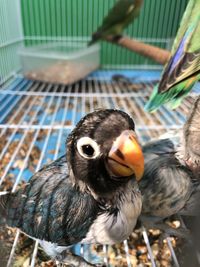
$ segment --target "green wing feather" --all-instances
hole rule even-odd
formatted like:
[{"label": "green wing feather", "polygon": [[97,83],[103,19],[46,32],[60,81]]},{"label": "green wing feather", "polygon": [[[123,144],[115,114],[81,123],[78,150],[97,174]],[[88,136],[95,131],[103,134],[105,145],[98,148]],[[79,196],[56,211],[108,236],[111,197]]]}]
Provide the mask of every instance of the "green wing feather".
[{"label": "green wing feather", "polygon": [[182,99],[189,93],[193,86],[200,77],[200,0],[190,0],[187,7],[181,22],[181,24],[172,48],[172,55],[167,64],[163,72],[161,80],[159,84],[155,87],[153,92],[148,103],[146,104],[145,109],[151,112],[157,109],[161,105],[168,102],[171,108],[176,108],[180,104]]},{"label": "green wing feather", "polygon": [[[177,49],[179,44],[188,28],[192,26],[197,23],[198,24],[200,12],[200,0],[190,0],[187,6],[181,21],[180,27],[176,36],[172,49],[172,54],[174,54]],[[187,51],[189,52],[193,52],[199,49],[200,48],[199,46],[198,39],[199,41],[198,36],[200,39],[200,27],[196,27],[196,33],[192,36],[190,40],[190,44]]]},{"label": "green wing feather", "polygon": [[142,4],[143,0],[119,0],[109,12],[107,16],[103,19],[102,25],[99,27],[95,33],[93,33],[91,44],[110,35],[114,36],[122,34],[122,32],[133,20],[133,19],[139,15],[139,11]]},{"label": "green wing feather", "polygon": [[103,21],[102,26],[100,26],[99,30],[103,31],[113,27],[114,25],[123,24],[125,23],[126,19],[130,17],[131,16],[138,15],[139,11],[139,7],[142,1],[126,0],[119,0],[115,5],[109,12],[107,16],[105,17]]},{"label": "green wing feather", "polygon": [[168,103],[168,106],[172,109],[177,108],[181,103],[181,102],[183,99],[190,91],[193,87],[196,81],[198,81],[200,78],[200,74],[198,74],[188,79],[183,81],[175,86],[174,86],[168,91],[164,93],[159,93],[158,90],[158,85],[154,87],[154,89],[149,101],[146,105],[145,108],[146,111],[152,112],[159,108],[159,107],[165,103]]}]

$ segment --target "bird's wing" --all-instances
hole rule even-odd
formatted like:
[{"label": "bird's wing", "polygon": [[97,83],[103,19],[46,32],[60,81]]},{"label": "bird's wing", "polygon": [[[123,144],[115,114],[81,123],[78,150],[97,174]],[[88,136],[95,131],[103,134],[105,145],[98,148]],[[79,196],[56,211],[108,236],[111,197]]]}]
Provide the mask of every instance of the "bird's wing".
[{"label": "bird's wing", "polygon": [[200,198],[200,183],[199,179],[193,181],[193,187],[192,192],[188,200],[184,206],[179,212],[180,215],[193,216],[197,216],[199,214],[200,206],[199,200]]},{"label": "bird's wing", "polygon": [[160,83],[154,87],[154,89],[149,101],[144,108],[149,111],[154,111],[161,105],[165,103],[170,102],[171,104],[171,108],[176,108],[180,103],[182,99],[192,88],[194,84],[200,77],[200,12],[199,14],[200,6],[200,1],[190,0],[182,19],[181,24],[172,48],[172,55],[167,64],[163,72]]},{"label": "bird's wing", "polygon": [[62,246],[66,246],[81,241],[86,235],[90,226],[96,217],[97,216],[98,208],[96,201],[88,193],[82,193],[72,185],[69,178],[66,160],[65,157],[61,157],[61,158],[45,167],[31,178],[29,184],[15,193],[9,195],[9,201],[7,198],[6,207],[7,214],[6,217],[8,226],[17,227],[30,236],[41,240],[45,240]]},{"label": "bird's wing", "polygon": [[[159,84],[158,89],[158,93],[163,93],[168,91],[174,86],[184,80],[188,79],[189,78],[193,78],[188,80],[188,83],[192,83],[196,76],[200,71],[200,31],[198,36],[199,42],[199,49],[193,52],[188,52],[187,49],[191,41],[191,36],[197,32],[197,28],[195,28],[191,34],[190,31],[187,31],[182,40],[177,50],[170,60],[162,76],[162,78]],[[200,28],[200,19],[199,22],[196,26],[196,27]]]},{"label": "bird's wing", "polygon": [[189,114],[187,119],[184,125],[183,131],[184,135],[184,148],[185,154],[184,156],[188,166],[191,168],[194,173],[194,174],[198,176],[200,172],[200,142],[199,144],[200,136],[200,125],[199,121],[200,115],[200,96],[197,96],[195,100]]},{"label": "bird's wing", "polygon": [[200,13],[199,15],[200,5],[200,1],[198,0],[189,0],[185,11],[181,20],[181,23],[179,28],[175,39],[173,45],[171,53],[174,54],[178,48],[180,43],[183,38],[183,37],[188,30],[189,29],[193,30],[192,29],[196,28],[196,32],[191,36],[191,41],[189,46],[188,44],[187,50],[189,52],[193,52],[199,49],[199,41],[198,43],[200,30],[198,26],[197,26],[199,23],[199,19]]},{"label": "bird's wing", "polygon": [[[126,18],[133,12],[134,12],[134,9],[139,7],[140,6],[142,1],[119,0],[109,12],[108,14],[104,19],[102,24],[97,31],[104,31],[117,24],[119,24],[123,23]],[[135,3],[136,2],[138,3]]]},{"label": "bird's wing", "polygon": [[161,93],[168,91],[171,87],[180,82],[194,75],[200,71],[200,12],[199,14],[200,6],[200,0],[190,0],[187,7],[182,19],[180,26],[172,48],[172,56],[167,64],[163,73],[161,81],[158,88],[158,92]]},{"label": "bird's wing", "polygon": [[145,163],[146,163],[154,158],[156,158],[161,155],[170,154],[174,154],[176,151],[176,146],[172,139],[166,138],[167,139],[155,140],[151,141],[142,146],[142,148],[145,158]]},{"label": "bird's wing", "polygon": [[191,194],[192,187],[191,178],[192,174],[186,167],[182,165],[176,157],[176,155],[166,153],[166,154],[159,155],[156,159],[151,158],[146,161],[146,155],[144,152],[145,162],[145,169],[143,177],[139,183],[139,188],[143,196],[143,200],[142,213],[165,218],[170,216],[176,213],[183,208],[186,202]]}]

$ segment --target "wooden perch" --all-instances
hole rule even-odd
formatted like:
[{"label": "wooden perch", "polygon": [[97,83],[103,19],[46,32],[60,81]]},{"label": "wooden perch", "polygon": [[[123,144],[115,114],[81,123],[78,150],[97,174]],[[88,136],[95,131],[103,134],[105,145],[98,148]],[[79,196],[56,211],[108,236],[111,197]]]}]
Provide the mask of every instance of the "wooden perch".
[{"label": "wooden perch", "polygon": [[131,51],[135,52],[141,55],[149,58],[163,65],[167,62],[170,56],[171,55],[169,51],[152,45],[146,44],[130,38],[126,36],[122,36],[122,37],[117,39],[115,38],[108,38],[105,40],[115,44],[116,44],[122,47],[126,48]]}]

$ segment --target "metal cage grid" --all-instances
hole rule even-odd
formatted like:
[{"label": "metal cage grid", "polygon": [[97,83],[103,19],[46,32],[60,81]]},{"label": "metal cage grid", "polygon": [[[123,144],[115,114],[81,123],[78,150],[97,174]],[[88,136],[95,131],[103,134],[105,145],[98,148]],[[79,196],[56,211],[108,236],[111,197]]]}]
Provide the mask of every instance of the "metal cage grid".
[{"label": "metal cage grid", "polygon": [[[2,186],[7,178],[13,181],[12,192],[16,190],[19,183],[23,180],[27,181],[34,172],[39,170],[41,166],[65,153],[65,141],[68,134],[83,115],[98,108],[117,108],[125,111],[133,117],[136,123],[138,134],[141,144],[164,133],[172,129],[177,129],[181,128],[185,120],[185,116],[189,110],[193,101],[192,97],[188,97],[176,111],[171,111],[164,107],[152,115],[144,112],[143,107],[152,89],[153,84],[150,80],[145,83],[138,83],[143,86],[139,91],[135,91],[128,85],[124,87],[119,83],[114,81],[110,78],[114,72],[108,71],[99,71],[86,79],[70,86],[55,85],[39,82],[35,82],[27,80],[22,77],[18,77],[5,85],[0,92],[0,136],[3,144],[0,148],[0,158],[2,163],[0,173],[0,185]],[[150,266],[157,266],[148,236],[147,232],[143,227],[142,233],[148,252]],[[166,241],[171,253],[171,258],[174,266],[178,267],[179,265],[170,237],[167,237]],[[123,244],[126,257],[127,267],[134,266],[131,262],[131,250],[126,240]],[[8,262],[7,267],[11,266],[12,261],[20,234],[19,230],[17,231]],[[31,267],[35,266],[38,247],[38,242],[36,242],[32,256]],[[106,245],[103,249],[104,254],[103,261],[109,267],[109,256]],[[80,252],[84,255],[89,250],[82,247],[80,248]],[[34,158],[34,151],[37,147],[38,152],[36,158]],[[144,77],[143,72],[141,72],[141,77]],[[150,72],[145,75],[149,76]]]}]

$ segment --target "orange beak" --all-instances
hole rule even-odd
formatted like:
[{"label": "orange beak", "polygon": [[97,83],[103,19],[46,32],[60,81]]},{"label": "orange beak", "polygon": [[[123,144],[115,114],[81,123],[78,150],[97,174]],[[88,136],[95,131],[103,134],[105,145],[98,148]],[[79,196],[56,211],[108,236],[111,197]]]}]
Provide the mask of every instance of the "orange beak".
[{"label": "orange beak", "polygon": [[124,131],[123,131],[121,135],[115,140],[111,149],[108,156],[108,167],[114,176],[121,177],[130,176],[134,173],[137,181],[138,181],[142,178],[144,170],[144,159],[142,151],[140,146],[137,141],[134,131],[128,130]]}]

